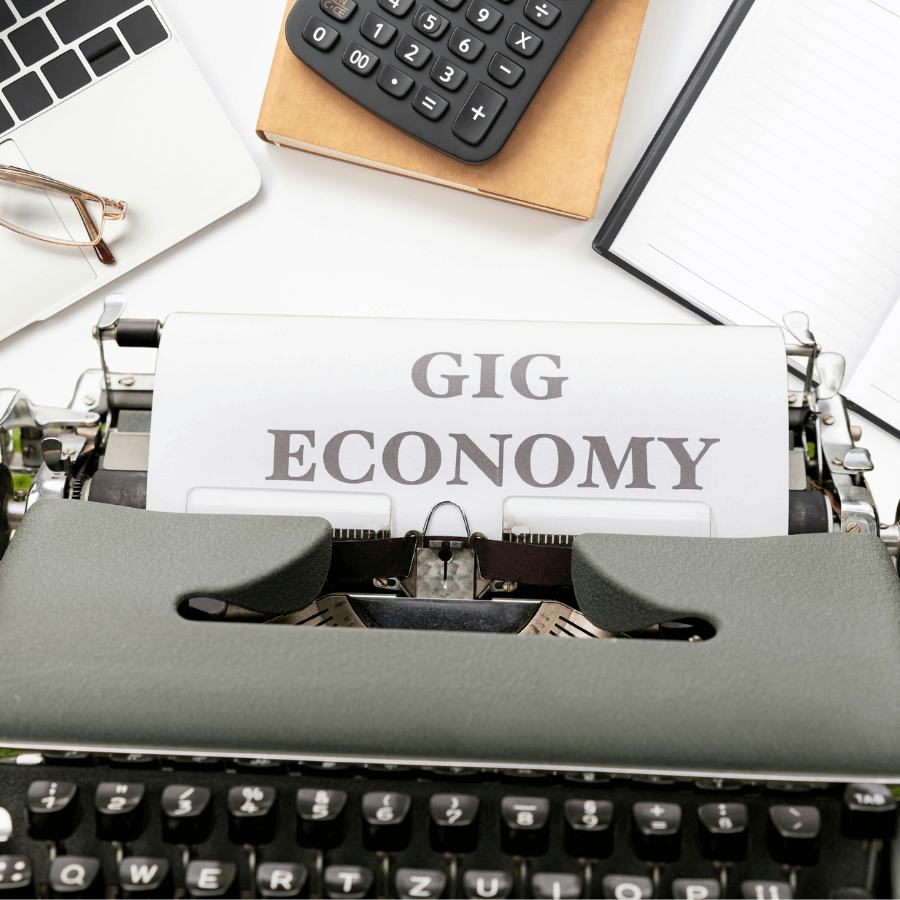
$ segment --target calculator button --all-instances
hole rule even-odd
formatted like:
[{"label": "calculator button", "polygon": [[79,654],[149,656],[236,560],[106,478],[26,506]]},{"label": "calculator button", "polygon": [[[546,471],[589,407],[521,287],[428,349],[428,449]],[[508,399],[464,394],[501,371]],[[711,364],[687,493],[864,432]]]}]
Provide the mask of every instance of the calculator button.
[{"label": "calculator button", "polygon": [[378,86],[387,93],[396,98],[401,99],[407,95],[409,91],[415,83],[413,79],[392,66],[386,64],[379,74],[377,81]]},{"label": "calculator button", "polygon": [[430,50],[421,43],[418,43],[408,35],[404,34],[401,37],[395,49],[395,56],[402,61],[417,69],[422,68],[428,61],[432,55]]},{"label": "calculator button", "polygon": [[431,77],[434,82],[451,91],[455,91],[463,84],[467,77],[467,73],[458,66],[450,62],[446,59],[439,56],[431,70]]},{"label": "calculator button", "polygon": [[448,20],[426,7],[421,5],[418,9],[413,19],[413,25],[416,30],[425,35],[434,39],[439,39],[449,25]]},{"label": "calculator button", "polygon": [[528,0],[524,10],[524,14],[526,18],[543,28],[550,28],[556,21],[560,14],[560,9],[546,0]]},{"label": "calculator button", "polygon": [[331,900],[337,900],[337,898],[364,898],[368,895],[374,881],[374,874],[370,868],[350,865],[331,865],[326,868],[324,874],[324,881],[325,895]]},{"label": "calculator button", "polygon": [[488,72],[490,76],[502,84],[508,87],[515,86],[521,78],[525,70],[520,66],[501,54],[496,53],[492,59],[488,67]]},{"label": "calculator button", "polygon": [[506,45],[512,50],[522,56],[529,58],[533,57],[543,43],[542,39],[536,35],[519,25],[515,25],[510,28],[506,38]]},{"label": "calculator button", "polygon": [[473,146],[481,142],[494,122],[506,103],[505,97],[479,81],[468,98],[453,124],[452,131],[458,138]]},{"label": "calculator button", "polygon": [[640,876],[606,875],[602,881],[602,897],[606,900],[613,900],[613,898],[629,898],[629,900],[648,900],[654,896],[653,883],[649,878]]},{"label": "calculator button", "polygon": [[465,873],[463,879],[463,896],[469,900],[475,900],[475,898],[494,898],[494,900],[505,900],[512,896],[513,880],[507,872],[501,871],[490,871],[470,870]]},{"label": "calculator button", "polygon": [[466,18],[469,22],[485,32],[493,32],[502,20],[503,16],[501,12],[481,0],[472,0],[466,12]]},{"label": "calculator button", "polygon": [[397,871],[395,881],[397,897],[401,900],[408,900],[408,898],[438,898],[442,896],[446,885],[446,875],[443,871],[402,868]]},{"label": "calculator button", "polygon": [[381,8],[398,17],[404,17],[412,7],[414,0],[378,0],[378,4]]},{"label": "calculator button", "polygon": [[335,19],[341,21],[345,21],[350,19],[356,10],[358,4],[353,0],[320,0],[320,7],[323,12]]},{"label": "calculator button", "polygon": [[468,61],[472,61],[476,60],[483,50],[485,45],[482,41],[471,35],[457,26],[452,33],[448,42],[448,46],[451,52],[463,59]]},{"label": "calculator button", "polygon": [[420,114],[429,119],[434,121],[440,119],[446,111],[449,105],[447,101],[426,87],[420,87],[413,100],[413,106]]},{"label": "calculator button", "polygon": [[364,18],[360,26],[360,34],[368,40],[377,45],[383,47],[391,43],[397,33],[397,29],[392,25],[384,21],[373,13],[369,12]]},{"label": "calculator button", "polygon": [[342,58],[343,64],[352,71],[364,77],[370,75],[379,64],[379,57],[351,40],[348,44]]},{"label": "calculator button", "polygon": [[703,900],[718,900],[721,896],[721,885],[717,880],[709,879],[678,878],[674,880],[672,886],[672,895],[675,900],[694,900],[694,898],[703,898]]},{"label": "calculator button", "polygon": [[316,17],[311,16],[303,30],[302,34],[304,39],[310,44],[323,51],[329,50],[339,38],[339,34],[337,30],[326,24]]}]

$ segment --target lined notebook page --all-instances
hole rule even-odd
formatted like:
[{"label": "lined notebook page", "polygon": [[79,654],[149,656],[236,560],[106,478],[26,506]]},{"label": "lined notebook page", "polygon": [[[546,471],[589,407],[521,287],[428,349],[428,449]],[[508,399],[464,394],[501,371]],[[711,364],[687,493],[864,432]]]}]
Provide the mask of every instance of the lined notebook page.
[{"label": "lined notebook page", "polygon": [[[816,338],[828,348],[845,354],[851,376],[900,297],[900,0],[757,0],[611,248],[613,253],[718,318],[736,324],[780,323],[784,311],[799,309],[808,312]],[[892,420],[900,423],[900,407]]]}]

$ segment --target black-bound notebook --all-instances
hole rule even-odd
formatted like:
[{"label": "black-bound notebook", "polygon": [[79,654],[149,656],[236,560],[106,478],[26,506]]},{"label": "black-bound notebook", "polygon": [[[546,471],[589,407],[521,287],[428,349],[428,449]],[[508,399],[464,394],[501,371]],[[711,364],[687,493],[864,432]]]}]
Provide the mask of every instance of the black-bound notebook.
[{"label": "black-bound notebook", "polygon": [[900,0],[736,0],[594,241],[596,251],[711,321],[745,325],[780,324],[785,311],[804,310],[820,345],[845,355],[848,366],[843,392],[855,407],[900,436],[900,64]]}]

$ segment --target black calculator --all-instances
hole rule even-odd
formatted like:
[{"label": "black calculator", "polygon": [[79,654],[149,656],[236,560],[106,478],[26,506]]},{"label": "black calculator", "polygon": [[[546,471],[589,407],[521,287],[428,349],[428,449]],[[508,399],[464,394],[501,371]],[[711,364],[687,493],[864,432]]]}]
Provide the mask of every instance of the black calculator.
[{"label": "black calculator", "polygon": [[549,71],[590,6],[592,0],[352,0],[297,0],[286,23],[286,38],[293,53],[346,95],[412,136],[458,160],[473,164],[488,161],[501,150]]}]

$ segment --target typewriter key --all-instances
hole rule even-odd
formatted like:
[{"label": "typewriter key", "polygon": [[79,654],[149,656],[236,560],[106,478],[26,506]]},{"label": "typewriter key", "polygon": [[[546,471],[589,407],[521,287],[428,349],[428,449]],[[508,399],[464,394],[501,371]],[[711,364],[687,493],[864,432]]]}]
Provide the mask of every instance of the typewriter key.
[{"label": "typewriter key", "polygon": [[345,866],[333,865],[326,868],[324,874],[324,881],[325,893],[329,900],[360,898],[366,897],[371,889],[374,879],[373,871],[366,867],[349,865]]},{"label": "typewriter key", "polygon": [[211,826],[212,798],[211,792],[208,788],[182,784],[168,785],[163,791],[161,799],[163,839],[169,843],[189,845],[200,844],[208,838]]},{"label": "typewriter key", "polygon": [[800,805],[776,805],[769,809],[769,845],[772,855],[780,862],[796,865],[814,865],[818,858],[819,838],[821,827],[821,815],[816,807]]},{"label": "typewriter key", "polygon": [[386,851],[403,849],[409,842],[411,831],[411,819],[410,814],[411,798],[408,794],[395,792],[370,792],[363,795],[362,806],[365,831],[365,843],[368,849]]},{"label": "typewriter key", "polygon": [[441,852],[465,853],[473,851],[477,845],[479,801],[477,796],[465,794],[438,794],[431,797],[430,804],[431,828],[431,841],[434,848]]},{"label": "typewriter key", "polygon": [[274,788],[255,785],[244,785],[231,788],[228,793],[227,804],[229,816],[229,834],[232,841],[239,844],[261,845],[272,841],[275,833],[277,792]]},{"label": "typewriter key", "polygon": [[572,799],[565,802],[564,810],[566,823],[565,839],[567,854],[576,857],[605,858],[611,854],[613,843],[613,804],[608,801],[589,799]]},{"label": "typewriter key", "polygon": [[257,895],[263,898],[292,898],[306,895],[304,890],[306,886],[308,875],[307,867],[298,863],[288,862],[286,863],[264,863],[258,866],[256,873]]},{"label": "typewriter key", "polygon": [[656,862],[667,862],[677,860],[680,854],[682,810],[680,805],[672,803],[662,803],[658,802],[641,802],[633,804],[633,832],[636,852],[640,859]]},{"label": "typewriter key", "polygon": [[143,829],[143,801],[145,790],[144,784],[105,782],[98,786],[95,795],[95,804],[97,831],[98,837],[103,840],[126,842],[135,839]]},{"label": "typewriter key", "polygon": [[547,852],[549,836],[548,831],[550,804],[547,799],[538,797],[504,797],[501,802],[501,814],[503,826],[502,844],[504,852],[514,855],[529,856],[540,856]]},{"label": "typewriter key", "polygon": [[118,874],[122,898],[171,897],[173,893],[170,875],[170,864],[166,858],[125,857],[119,865]]},{"label": "typewriter key", "polygon": [[842,821],[842,831],[849,836],[864,839],[889,839],[895,835],[897,820],[897,800],[888,788],[879,784],[858,784],[848,784],[843,795],[844,805]]},{"label": "typewriter key", "polygon": [[50,864],[49,883],[52,896],[92,898],[105,898],[104,883],[100,860],[92,857],[59,856]]},{"label": "typewriter key", "polygon": [[193,860],[186,866],[185,877],[185,886],[189,897],[196,898],[221,898],[238,896],[236,883],[237,875],[237,866],[233,863],[215,860]]},{"label": "typewriter key", "polygon": [[68,837],[72,832],[75,820],[77,787],[74,783],[62,781],[36,781],[31,783],[27,792],[26,803],[29,825],[29,835],[33,838],[41,840],[58,840]]},{"label": "typewriter key", "polygon": [[302,846],[326,849],[337,847],[343,841],[344,825],[344,811],[347,801],[347,793],[341,790],[321,789],[299,789],[296,798],[297,830],[297,841]]}]

